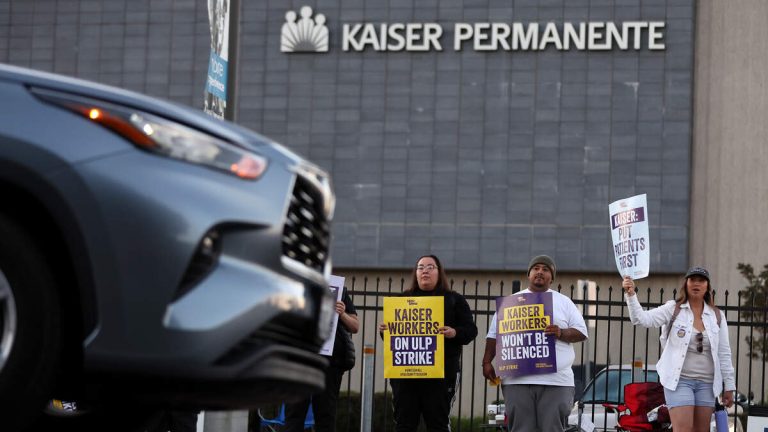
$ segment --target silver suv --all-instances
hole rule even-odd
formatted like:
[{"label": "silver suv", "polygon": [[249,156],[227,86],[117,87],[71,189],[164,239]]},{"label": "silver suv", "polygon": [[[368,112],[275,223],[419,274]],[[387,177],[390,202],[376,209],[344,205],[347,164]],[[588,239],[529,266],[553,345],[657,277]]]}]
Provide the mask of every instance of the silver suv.
[{"label": "silver suv", "polygon": [[200,112],[119,89],[55,75],[0,64],[0,280],[0,417],[3,431],[22,428],[38,417],[49,399],[77,400],[82,415],[63,420],[51,415],[35,420],[43,423],[72,422],[84,429],[116,430],[149,416],[156,407],[223,409],[254,406],[262,402],[299,397],[323,388],[325,361],[317,353],[328,332],[333,303],[328,294],[330,224],[335,202],[326,173],[270,140],[245,129],[207,117]]}]

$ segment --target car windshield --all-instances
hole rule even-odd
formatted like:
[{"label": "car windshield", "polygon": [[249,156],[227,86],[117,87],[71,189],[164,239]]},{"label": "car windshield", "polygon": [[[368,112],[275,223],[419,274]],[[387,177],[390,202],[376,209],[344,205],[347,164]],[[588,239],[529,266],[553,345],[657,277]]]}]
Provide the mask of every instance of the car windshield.
[{"label": "car windshield", "polygon": [[[617,404],[623,402],[624,396],[624,386],[629,383],[633,382],[632,375],[632,370],[626,369],[620,370],[614,369],[608,371],[604,370],[600,371],[596,377],[585,390],[582,397],[582,401],[586,403],[610,403]],[[655,370],[640,370],[637,377],[634,381],[641,382],[658,382],[658,376]]]}]

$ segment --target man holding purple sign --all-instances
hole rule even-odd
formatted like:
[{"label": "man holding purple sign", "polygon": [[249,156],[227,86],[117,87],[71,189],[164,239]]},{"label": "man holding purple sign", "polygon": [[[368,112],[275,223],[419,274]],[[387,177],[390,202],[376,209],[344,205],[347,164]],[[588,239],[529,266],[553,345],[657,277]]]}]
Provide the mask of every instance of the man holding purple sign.
[{"label": "man holding purple sign", "polygon": [[[576,355],[572,344],[586,339],[588,332],[584,319],[574,303],[566,296],[550,288],[556,274],[555,262],[548,256],[540,255],[531,260],[528,271],[529,288],[497,302],[497,311],[490,323],[483,360],[483,375],[488,379],[494,381],[498,379],[492,361],[499,351],[497,363],[500,373],[507,417],[511,432],[562,432],[566,427],[574,396],[574,376],[571,367]],[[497,338],[502,340],[497,350]]]}]

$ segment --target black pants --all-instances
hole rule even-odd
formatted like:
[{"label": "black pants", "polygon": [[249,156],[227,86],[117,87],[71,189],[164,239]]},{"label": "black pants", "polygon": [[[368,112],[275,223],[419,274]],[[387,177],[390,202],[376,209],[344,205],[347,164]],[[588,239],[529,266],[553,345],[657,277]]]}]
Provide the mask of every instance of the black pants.
[{"label": "black pants", "polygon": [[308,398],[295,403],[287,404],[285,411],[286,419],[285,432],[300,432],[304,430],[304,421],[311,401],[315,422],[315,430],[318,432],[331,432],[335,431],[336,414],[336,407],[338,399],[340,387],[344,371],[330,365],[325,374],[325,390]]},{"label": "black pants", "polygon": [[446,358],[445,365],[445,379],[390,379],[392,389],[394,409],[395,431],[400,432],[412,432],[417,430],[421,416],[429,432],[450,432],[449,421],[449,414],[458,385],[459,367],[459,358],[453,359]]}]

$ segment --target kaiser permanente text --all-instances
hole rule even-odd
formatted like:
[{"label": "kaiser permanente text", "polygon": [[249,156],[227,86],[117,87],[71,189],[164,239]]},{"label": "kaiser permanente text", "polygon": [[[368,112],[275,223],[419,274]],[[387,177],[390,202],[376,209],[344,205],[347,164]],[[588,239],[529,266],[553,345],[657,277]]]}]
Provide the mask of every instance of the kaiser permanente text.
[{"label": "kaiser permanente text", "polygon": [[[470,44],[475,51],[534,51],[546,49],[604,51],[616,49],[625,50],[664,50],[664,22],[636,21],[629,21],[620,23],[611,22],[551,23],[542,24],[536,23],[454,23],[453,47],[455,51],[460,51]],[[358,23],[343,25],[342,47],[344,51],[362,51],[368,48],[378,51],[442,51],[441,38],[443,34],[443,26],[437,23]]]}]

